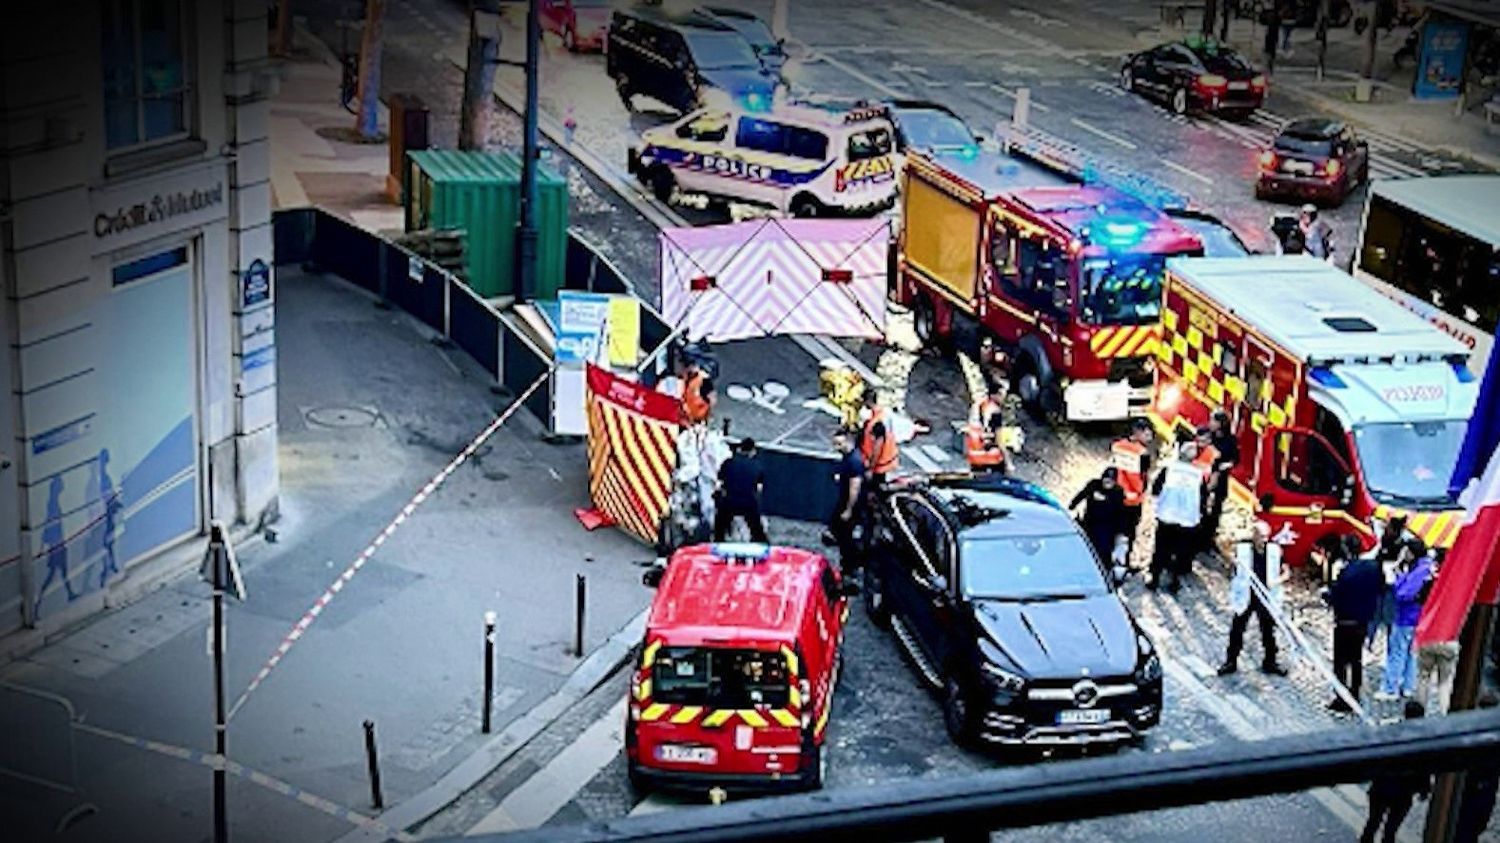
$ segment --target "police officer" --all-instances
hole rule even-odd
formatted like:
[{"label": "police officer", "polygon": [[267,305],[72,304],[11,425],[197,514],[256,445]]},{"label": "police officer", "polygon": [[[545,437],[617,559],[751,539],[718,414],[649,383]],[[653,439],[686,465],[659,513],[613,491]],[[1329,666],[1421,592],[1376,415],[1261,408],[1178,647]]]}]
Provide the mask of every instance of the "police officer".
[{"label": "police officer", "polygon": [[1129,435],[1114,442],[1111,447],[1112,464],[1117,470],[1117,478],[1123,494],[1124,506],[1124,534],[1127,540],[1127,562],[1133,550],[1145,496],[1146,477],[1150,474],[1152,463],[1150,447],[1153,435],[1150,425],[1145,419],[1136,419],[1132,423]]},{"label": "police officer", "polygon": [[847,575],[858,569],[859,563],[858,549],[854,539],[855,530],[861,515],[860,511],[866,466],[849,432],[839,430],[833,436],[833,444],[840,457],[833,476],[837,487],[836,503],[829,522],[829,531],[839,548],[841,573]]}]

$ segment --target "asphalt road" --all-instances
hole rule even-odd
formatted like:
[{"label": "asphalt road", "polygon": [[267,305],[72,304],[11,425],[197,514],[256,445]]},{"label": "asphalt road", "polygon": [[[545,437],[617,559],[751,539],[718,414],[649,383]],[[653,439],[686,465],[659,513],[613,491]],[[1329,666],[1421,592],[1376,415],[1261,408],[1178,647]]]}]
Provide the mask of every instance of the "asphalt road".
[{"label": "asphalt road", "polygon": [[[821,92],[861,96],[914,95],[943,100],[982,130],[1007,117],[1017,88],[1031,88],[1033,120],[1043,128],[1127,167],[1153,175],[1230,220],[1255,245],[1273,206],[1252,199],[1249,178],[1255,154],[1277,124],[1302,112],[1274,98],[1265,117],[1239,125],[1212,118],[1177,118],[1112,86],[1118,56],[1137,42],[1104,26],[1080,26],[1019,6],[999,14],[978,3],[968,10],[937,0],[918,0],[881,7],[823,0],[792,5],[791,30],[804,61],[798,83]],[[1320,708],[1329,691],[1307,659],[1285,680],[1248,673],[1226,681],[1213,677],[1227,627],[1225,572],[1210,568],[1178,600],[1146,594],[1132,581],[1128,600],[1168,657],[1167,711],[1162,725],[1137,752],[1144,754],[1337,726]],[[480,786],[421,830],[427,835],[540,823],[604,819],[673,805],[655,800],[636,805],[625,783],[618,735],[623,678],[601,689]],[[646,301],[657,301],[655,239],[665,209],[626,185],[632,204],[618,196],[626,150],[640,130],[670,118],[643,101],[629,114],[616,97],[598,56],[572,56],[550,44],[543,57],[543,107],[556,122],[571,115],[578,125],[571,141],[604,167],[590,171],[559,151],[552,158],[567,170],[583,215],[574,222],[633,279]],[[921,689],[890,638],[872,629],[856,610],[849,633],[849,666],[835,709],[828,786],[866,784],[904,777],[954,775],[997,762],[953,748],[942,731],[936,702]],[[1354,787],[1134,817],[1017,835],[1034,839],[1106,834],[1113,839],[1200,839],[1207,828],[1232,841],[1235,828],[1299,839],[1348,838],[1363,815],[1363,795]],[[1018,461],[1019,473],[1067,495],[1097,470],[1113,431],[1107,428],[1046,429],[1028,425],[1028,449]],[[959,415],[969,400],[954,364],[925,354],[905,362],[904,397],[914,415],[940,419]],[[457,3],[394,3],[392,14],[422,22],[408,61],[427,55],[452,61],[462,56],[463,14]],[[810,364],[784,344],[720,349],[732,378],[753,382],[775,375],[794,387],[793,401],[815,391],[805,380]],[[1418,173],[1423,155],[1398,141],[1372,138],[1378,175]],[[761,418],[751,408],[730,406],[738,431],[770,439],[804,421],[801,417]],[[1326,640],[1326,617],[1314,606],[1309,585],[1294,602],[1293,617],[1317,647]],[[1332,215],[1337,230],[1354,231],[1361,193]],[[784,524],[773,529],[776,540],[803,544],[815,539],[807,529]],[[695,225],[717,220],[701,209],[676,207],[677,221]],[[855,353],[874,369],[887,349],[854,346]],[[513,114],[495,131],[502,142],[515,142]],[[519,74],[502,68],[501,87],[519,85]],[[503,54],[519,58],[518,38],[508,37]],[[813,420],[795,432],[793,440],[823,423]],[[1258,657],[1252,642],[1246,665]]]}]

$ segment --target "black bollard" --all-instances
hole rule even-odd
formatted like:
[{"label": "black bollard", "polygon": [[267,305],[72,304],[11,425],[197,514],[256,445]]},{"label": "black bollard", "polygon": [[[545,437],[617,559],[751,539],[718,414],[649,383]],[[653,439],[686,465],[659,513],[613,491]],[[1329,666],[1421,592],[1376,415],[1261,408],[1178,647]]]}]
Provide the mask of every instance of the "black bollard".
[{"label": "black bollard", "polygon": [[582,574],[577,574],[575,580],[576,589],[575,598],[575,629],[574,652],[576,657],[582,658],[584,654],[584,640],[586,601],[586,577]]},{"label": "black bollard", "polygon": [[493,611],[484,613],[484,682],[482,706],[482,733],[490,734],[492,726],[492,706],[493,696],[495,655],[494,657],[496,615]]},{"label": "black bollard", "polygon": [[373,721],[367,719],[363,723],[367,761],[367,765],[370,782],[372,805],[374,809],[379,810],[383,809],[383,801]]}]

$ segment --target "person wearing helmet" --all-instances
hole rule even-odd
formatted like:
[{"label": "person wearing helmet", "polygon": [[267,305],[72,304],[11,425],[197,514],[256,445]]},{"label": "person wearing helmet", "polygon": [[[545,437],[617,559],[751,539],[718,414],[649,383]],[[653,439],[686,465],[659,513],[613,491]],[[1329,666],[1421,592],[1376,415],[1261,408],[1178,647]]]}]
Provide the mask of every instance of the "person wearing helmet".
[{"label": "person wearing helmet", "polygon": [[1299,228],[1302,233],[1306,253],[1321,259],[1332,261],[1334,251],[1332,230],[1328,223],[1320,218],[1317,207],[1312,204],[1304,204],[1299,213]]}]

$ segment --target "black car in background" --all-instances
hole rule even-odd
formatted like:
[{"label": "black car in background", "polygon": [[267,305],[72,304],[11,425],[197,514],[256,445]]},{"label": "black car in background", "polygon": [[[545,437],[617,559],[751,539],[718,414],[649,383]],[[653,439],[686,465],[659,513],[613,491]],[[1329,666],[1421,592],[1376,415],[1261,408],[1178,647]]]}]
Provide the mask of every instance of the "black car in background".
[{"label": "black car in background", "polygon": [[1194,208],[1163,207],[1163,213],[1179,224],[1198,235],[1203,244],[1205,257],[1241,257],[1254,253],[1235,230],[1220,218],[1206,211]]},{"label": "black car in background", "polygon": [[1213,41],[1195,39],[1190,41],[1170,42],[1126,57],[1120,71],[1121,88],[1165,103],[1175,113],[1181,115],[1193,110],[1222,113],[1229,116],[1246,116],[1262,105],[1267,87],[1267,78],[1236,52]]},{"label": "black car in background", "polygon": [[983,141],[956,113],[946,106],[932,101],[912,99],[887,100],[886,106],[896,133],[896,150],[903,155],[913,150],[939,158],[950,155],[972,159],[980,151]]},{"label": "black car in background", "polygon": [[1352,129],[1341,121],[1316,118],[1295,120],[1286,125],[1273,140],[1271,147],[1260,154],[1255,196],[1261,199],[1287,198],[1338,206],[1359,184],[1369,181],[1369,152],[1367,144],[1356,137]]},{"label": "black car in background", "polygon": [[699,9],[707,15],[734,29],[748,42],[759,58],[763,66],[770,72],[779,74],[786,63],[788,58],[783,40],[776,37],[767,23],[754,14],[730,7],[704,6]]},{"label": "black car in background", "polygon": [[[707,104],[752,111],[770,111],[781,77],[765,68],[752,46],[733,28],[704,13],[671,14],[657,7],[642,6],[615,12],[606,37],[606,67],[626,108],[632,108],[634,95],[647,95],[684,114]],[[723,102],[714,103],[716,94]]]},{"label": "black car in background", "polygon": [[896,481],[881,492],[864,590],[866,609],[874,624],[891,627],[926,683],[941,692],[946,728],[955,741],[1002,747],[1059,747],[1136,741],[1159,722],[1162,704],[1162,670],[1157,654],[1118,596],[1115,584],[1124,571],[1107,572],[1074,521],[1047,493],[1030,484],[1006,478],[977,478],[965,473]]}]

